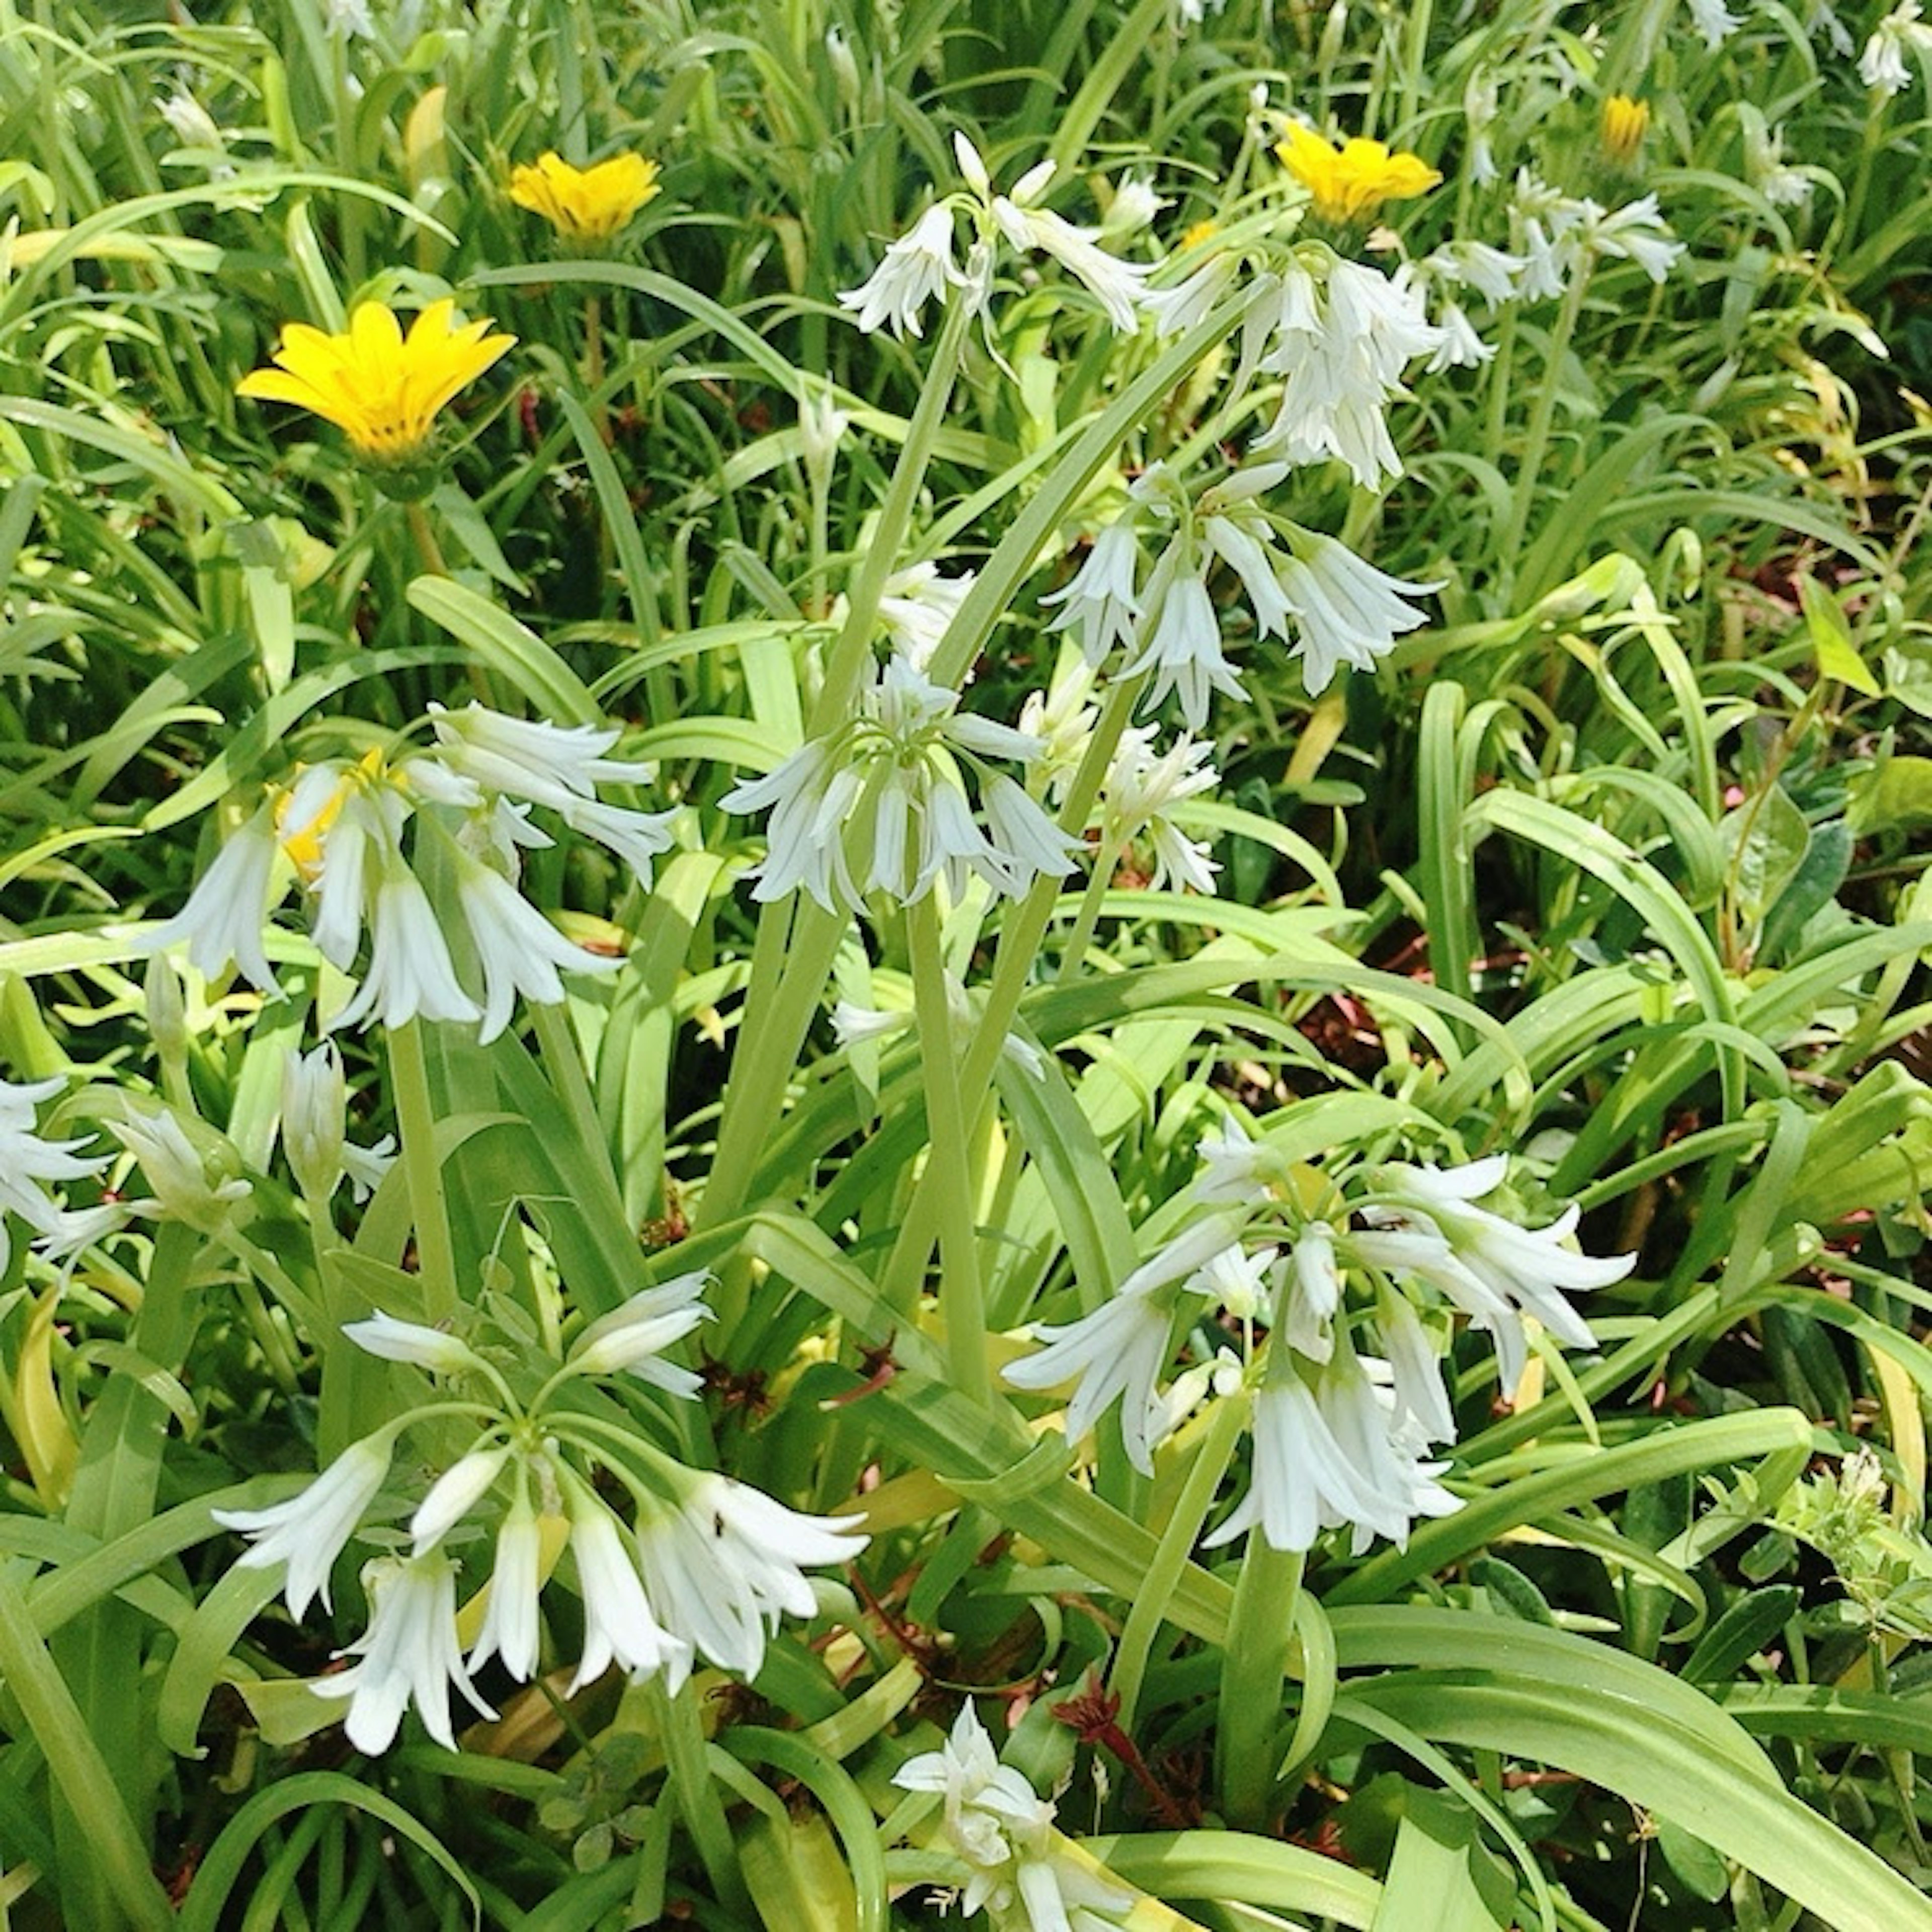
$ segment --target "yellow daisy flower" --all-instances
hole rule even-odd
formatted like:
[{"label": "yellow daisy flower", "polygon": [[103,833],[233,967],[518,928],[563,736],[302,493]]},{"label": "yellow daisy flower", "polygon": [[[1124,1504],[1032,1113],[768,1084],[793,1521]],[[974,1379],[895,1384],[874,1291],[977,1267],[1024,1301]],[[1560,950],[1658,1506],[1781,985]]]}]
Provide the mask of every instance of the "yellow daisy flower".
[{"label": "yellow daisy flower", "polygon": [[1634,160],[1648,127],[1651,112],[1647,102],[1620,94],[1609,97],[1604,106],[1601,128],[1602,145],[1611,160],[1626,167]]},{"label": "yellow daisy flower", "polygon": [[358,454],[381,466],[406,466],[427,449],[437,414],[458,391],[494,364],[517,339],[507,334],[490,334],[488,318],[452,328],[453,301],[444,298],[421,310],[405,337],[395,314],[383,304],[369,301],[358,306],[345,334],[332,334],[299,322],[286,324],[273,358],[277,367],[254,370],[236,386],[240,396],[290,403],[310,411],[344,430]]},{"label": "yellow daisy flower", "polygon": [[580,170],[553,152],[548,152],[533,166],[520,165],[512,172],[508,192],[513,203],[542,215],[563,238],[573,241],[604,241],[614,236],[658,193],[658,164],[633,153],[625,153]]},{"label": "yellow daisy flower", "polygon": [[1275,152],[1292,176],[1310,192],[1318,217],[1339,225],[1372,218],[1384,200],[1410,198],[1424,193],[1442,181],[1441,173],[1411,153],[1392,152],[1382,142],[1360,138],[1349,138],[1338,148],[1310,128],[1292,123]]}]

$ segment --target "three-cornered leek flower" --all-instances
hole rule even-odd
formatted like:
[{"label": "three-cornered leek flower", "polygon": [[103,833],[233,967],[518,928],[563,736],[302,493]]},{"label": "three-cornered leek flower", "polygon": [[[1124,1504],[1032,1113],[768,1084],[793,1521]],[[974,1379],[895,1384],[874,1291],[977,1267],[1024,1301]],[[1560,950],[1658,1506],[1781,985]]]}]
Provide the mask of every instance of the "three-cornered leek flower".
[{"label": "three-cornered leek flower", "polygon": [[604,242],[618,234],[659,191],[658,164],[632,152],[622,153],[581,170],[551,151],[543,153],[534,165],[520,165],[512,171],[508,191],[514,205],[543,216],[562,238],[573,242]]},{"label": "three-cornered leek flower", "polygon": [[1340,226],[1373,218],[1384,201],[1418,196],[1440,182],[1442,174],[1414,154],[1393,151],[1380,141],[1353,137],[1336,146],[1310,128],[1291,123],[1275,152],[1291,176],[1310,193],[1316,214],[1323,220]]},{"label": "three-cornered leek flower", "polygon": [[379,471],[408,471],[417,466],[428,452],[437,415],[458,392],[492,367],[517,340],[508,334],[490,334],[488,318],[455,325],[454,301],[446,298],[432,302],[417,315],[406,336],[394,312],[382,303],[368,301],[357,306],[346,332],[334,335],[301,322],[286,324],[272,358],[275,367],[254,370],[238,383],[236,394],[254,399],[290,403],[318,416],[344,430],[357,454]]}]

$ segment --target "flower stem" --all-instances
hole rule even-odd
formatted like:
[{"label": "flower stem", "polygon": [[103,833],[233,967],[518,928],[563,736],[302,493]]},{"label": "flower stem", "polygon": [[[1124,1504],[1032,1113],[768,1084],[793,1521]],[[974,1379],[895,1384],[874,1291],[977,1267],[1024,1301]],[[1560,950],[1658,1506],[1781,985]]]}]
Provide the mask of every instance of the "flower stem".
[{"label": "flower stem", "polygon": [[1105,895],[1110,888],[1114,871],[1128,849],[1128,842],[1123,841],[1112,845],[1103,844],[1097,851],[1088,881],[1082,895],[1074,926],[1064,948],[1056,983],[1068,986],[1077,978],[1097,926]]},{"label": "flower stem", "polygon": [[435,1112],[430,1094],[421,1020],[388,1030],[387,1038],[403,1162],[415,1228],[425,1318],[432,1324],[453,1316],[459,1304],[454,1249],[441,1162],[435,1143]]},{"label": "flower stem", "polygon": [[1216,1772],[1222,1809],[1230,1826],[1238,1830],[1264,1831],[1273,1808],[1282,1700],[1304,1561],[1302,1552],[1277,1551],[1268,1544],[1258,1526],[1250,1530],[1236,1586],[1222,1658],[1216,1742]]},{"label": "flower stem", "polygon": [[1117,1722],[1131,1735],[1138,1699],[1151,1648],[1170,1600],[1194,1547],[1250,1412],[1250,1404],[1244,1394],[1217,1401],[1208,1420],[1171,1516],[1136,1594],[1116,1647],[1108,1679],[1108,1690],[1120,1700]]},{"label": "flower stem", "polygon": [[1516,476],[1510,521],[1498,560],[1505,584],[1513,586],[1533,509],[1538,484],[1552,424],[1563,364],[1577,323],[1589,276],[1588,258],[1575,268],[1549,339],[1544,380],[1539,387]]},{"label": "flower stem", "polygon": [[425,572],[432,575],[447,577],[450,574],[446,560],[424,504],[418,501],[411,501],[405,506],[406,518],[411,536]]},{"label": "flower stem", "polygon": [[600,441],[610,442],[607,406],[600,393],[604,380],[605,366],[600,293],[593,286],[584,296],[584,379],[592,421]]},{"label": "flower stem", "polygon": [[928,1168],[938,1192],[938,1220],[941,1257],[940,1307],[945,1324],[946,1354],[953,1385],[977,1403],[990,1398],[968,1129],[958,1082],[950,1003],[946,985],[939,915],[930,892],[907,910],[908,934],[926,1100]]},{"label": "flower stem", "polygon": [[674,1696],[665,1689],[660,1675],[647,1687],[650,1704],[666,1761],[668,1782],[717,1898],[727,1911],[749,1924],[754,1918],[753,1907],[740,1873],[730,1824],[706,1762],[706,1745],[698,1708],[695,1684],[688,1680]]}]

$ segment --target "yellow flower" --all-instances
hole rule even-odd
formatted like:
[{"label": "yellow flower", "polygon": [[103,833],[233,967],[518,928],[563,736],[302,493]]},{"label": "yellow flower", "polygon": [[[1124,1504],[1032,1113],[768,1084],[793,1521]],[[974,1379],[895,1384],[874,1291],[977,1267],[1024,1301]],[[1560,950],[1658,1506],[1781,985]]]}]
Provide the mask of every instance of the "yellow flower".
[{"label": "yellow flower", "polygon": [[658,164],[633,153],[624,153],[581,170],[549,151],[533,166],[520,165],[513,170],[508,191],[513,203],[542,215],[562,236],[573,241],[602,241],[615,236],[658,192]]},{"label": "yellow flower", "polygon": [[364,302],[356,308],[346,333],[332,335],[302,322],[286,324],[273,358],[278,367],[253,370],[236,386],[240,396],[290,403],[309,410],[343,429],[358,453],[381,465],[406,466],[427,448],[437,413],[458,391],[493,365],[517,339],[507,334],[489,334],[488,318],[452,328],[453,302],[444,298],[421,310],[405,338],[394,313],[380,302]]},{"label": "yellow flower", "polygon": [[1604,149],[1612,160],[1627,167],[1634,161],[1648,127],[1651,112],[1647,102],[1620,94],[1611,96],[1604,104],[1600,134]]},{"label": "yellow flower", "polygon": [[1310,192],[1318,217],[1340,225],[1372,218],[1384,200],[1417,196],[1439,183],[1442,176],[1414,154],[1391,152],[1382,142],[1352,137],[1337,148],[1311,129],[1292,123],[1275,152],[1291,175]]}]

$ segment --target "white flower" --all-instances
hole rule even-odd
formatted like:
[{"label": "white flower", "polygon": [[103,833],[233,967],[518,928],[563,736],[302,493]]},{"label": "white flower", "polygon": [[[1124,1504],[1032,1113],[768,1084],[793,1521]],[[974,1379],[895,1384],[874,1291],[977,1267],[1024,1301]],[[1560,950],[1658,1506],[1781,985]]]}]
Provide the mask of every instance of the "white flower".
[{"label": "white flower", "polygon": [[[1018,1770],[1000,1765],[990,1739],[970,1701],[963,1704],[947,1742],[940,1750],[910,1757],[893,1775],[892,1783],[909,1791],[944,1794],[946,1832],[962,1856],[982,1871],[1004,1866],[1016,1856],[1041,1856],[1046,1851],[1055,1808],[1040,1798]],[[964,1909],[969,1914],[980,1909],[969,1891]]]},{"label": "white flower", "polygon": [[1120,519],[1100,531],[1079,570],[1064,586],[1041,598],[1042,606],[1064,605],[1048,627],[1052,631],[1072,629],[1076,632],[1088,666],[1097,669],[1118,643],[1132,646],[1144,607],[1135,592],[1141,554],[1131,517]]},{"label": "white flower", "polygon": [[558,971],[615,971],[623,963],[618,958],[596,954],[568,940],[494,868],[459,851],[456,860],[458,902],[471,934],[484,980],[484,997],[478,1043],[488,1045],[508,1027],[518,994],[538,1004],[560,1004],[566,997]]},{"label": "white flower", "polygon": [[112,1131],[137,1160],[161,1212],[208,1232],[222,1226],[235,1206],[251,1192],[250,1183],[236,1174],[212,1180],[210,1166],[172,1110],[158,1110],[152,1113],[131,1113],[126,1120],[112,1124]]},{"label": "white flower", "polygon": [[1391,1274],[1412,1274],[1437,1289],[1492,1338],[1502,1386],[1512,1388],[1520,1378],[1527,1348],[1520,1316],[1526,1311],[1566,1346],[1594,1347],[1592,1332],[1559,1291],[1600,1289],[1624,1278],[1635,1264],[1634,1255],[1597,1260],[1563,1245],[1580,1218],[1574,1204],[1543,1229],[1527,1230],[1474,1202],[1502,1184],[1508,1158],[1498,1156],[1450,1169],[1393,1162],[1382,1171],[1381,1193],[1364,1211],[1373,1231],[1353,1237],[1354,1250],[1361,1258]]},{"label": "white flower", "polygon": [[640,1503],[636,1545],[647,1589],[658,1606],[667,1627],[712,1660],[749,1680],[762,1666],[767,1634],[776,1632],[782,1614],[809,1619],[817,1612],[817,1598],[803,1568],[849,1562],[868,1540],[856,1530],[860,1516],[820,1518],[794,1512],[754,1487],[719,1474],[676,1471],[676,1495],[659,1509]]},{"label": "white flower", "polygon": [[1394,1416],[1392,1400],[1346,1346],[1309,1382],[1298,1372],[1280,1373],[1254,1396],[1252,1466],[1247,1495],[1204,1543],[1210,1547],[1225,1544],[1255,1526],[1276,1550],[1306,1551],[1324,1528],[1349,1526],[1356,1554],[1379,1534],[1402,1546],[1416,1516],[1448,1514],[1460,1504],[1433,1480],[1447,1465],[1424,1460],[1424,1444]]},{"label": "white flower", "polygon": [[1677,260],[1684,254],[1684,244],[1676,239],[1660,216],[1656,195],[1647,195],[1606,216],[1588,203],[1591,215],[1582,226],[1586,244],[1600,254],[1635,261],[1654,283],[1662,284]]},{"label": "white flower", "polygon": [[621,1526],[610,1510],[566,1466],[556,1466],[571,1526],[570,1548],[574,1554],[585,1619],[584,1650],[568,1694],[599,1678],[613,1662],[635,1677],[664,1671],[668,1687],[674,1692],[682,1685],[691,1666],[689,1644],[660,1626],[624,1540]]},{"label": "white flower", "polygon": [[1283,592],[1296,618],[1304,683],[1311,697],[1325,689],[1340,663],[1369,670],[1394,647],[1396,637],[1426,622],[1426,614],[1402,601],[1405,596],[1427,595],[1442,587],[1439,584],[1413,584],[1399,580],[1367,563],[1336,539],[1304,531],[1294,540],[1296,555],[1281,571]]},{"label": "white flower", "polygon": [[663,1352],[711,1316],[702,1297],[712,1276],[706,1270],[682,1274],[661,1285],[642,1291],[586,1328],[572,1348],[567,1364],[576,1374],[595,1376],[624,1372],[680,1398],[693,1397],[702,1385],[701,1378],[692,1371],[662,1359]]},{"label": "white flower", "polygon": [[1156,862],[1151,885],[1157,891],[1173,881],[1211,896],[1219,866],[1209,855],[1207,843],[1189,839],[1174,826],[1168,815],[1174,806],[1216,785],[1220,774],[1210,762],[1214,746],[1184,734],[1158,757],[1154,754],[1152,728],[1131,728],[1124,734],[1103,785],[1103,845],[1117,847],[1143,833],[1150,839]]},{"label": "white flower", "polygon": [[442,1552],[434,1551],[406,1558],[380,1558],[366,1564],[362,1576],[372,1610],[369,1630],[343,1654],[361,1659],[349,1670],[314,1681],[310,1688],[320,1697],[350,1700],[344,1726],[350,1741],[358,1750],[372,1756],[388,1749],[412,1699],[429,1735],[448,1750],[456,1749],[448,1702],[452,1683],[481,1716],[493,1718],[496,1714],[478,1695],[464,1666],[454,1622],[454,1564]]},{"label": "white flower", "polygon": [[1117,1396],[1121,1398],[1120,1435],[1131,1463],[1144,1473],[1152,1472],[1151,1439],[1161,1412],[1156,1385],[1168,1358],[1171,1313],[1165,1299],[1121,1292],[1090,1314],[1064,1326],[1034,1326],[1033,1336],[1048,1345],[1004,1368],[1002,1378],[1012,1387],[1038,1391],[1077,1378],[1077,1385],[1066,1408],[1062,1425],[1069,1448],[1079,1442]]},{"label": "white flower", "polygon": [[1155,193],[1150,178],[1144,176],[1125,176],[1117,184],[1100,232],[1106,239],[1118,241],[1135,235],[1150,225],[1160,209],[1170,204]]},{"label": "white flower", "polygon": [[1438,326],[1442,329],[1444,340],[1424,366],[1428,373],[1438,374],[1454,367],[1482,367],[1496,355],[1496,345],[1483,341],[1464,309],[1452,300],[1444,304],[1438,313]]},{"label": "white flower", "polygon": [[473,1672],[494,1655],[515,1682],[527,1682],[536,1670],[539,1654],[539,1600],[542,1578],[542,1528],[532,1508],[520,1472],[512,1504],[499,1532],[482,1623],[467,1663]]},{"label": "white flower", "polygon": [[801,446],[808,466],[821,473],[828,473],[851,423],[849,414],[836,406],[829,389],[824,394],[804,396],[798,404],[798,424]]},{"label": "white flower", "polygon": [[1910,86],[1910,76],[1904,60],[1908,48],[1921,58],[1932,46],[1932,26],[1921,22],[1921,0],[1903,0],[1903,4],[1882,18],[1865,45],[1858,64],[1859,75],[1865,85],[1889,98]]},{"label": "white flower", "polygon": [[373,40],[376,34],[368,0],[322,0],[322,12],[324,26],[331,34],[344,38],[356,38]]},{"label": "white flower", "polygon": [[1024,206],[1021,197],[1041,171],[1037,170],[1016,184],[1012,198],[998,195],[991,203],[992,214],[1010,244],[1023,251],[1039,248],[1061,263],[1094,295],[1115,331],[1130,333],[1136,327],[1145,280],[1151,272],[1149,265],[1124,260],[1096,245],[1098,230],[1074,226],[1051,211]]},{"label": "white flower", "polygon": [[1469,134],[1469,166],[1472,178],[1480,184],[1497,179],[1498,170],[1489,136],[1498,116],[1498,86],[1493,75],[1484,68],[1473,69],[1464,90],[1464,110]]},{"label": "white flower", "polygon": [[266,993],[279,990],[262,944],[264,926],[281,895],[274,890],[273,877],[278,850],[272,810],[265,806],[226,840],[178,914],[150,934],[146,944],[156,951],[185,940],[189,961],[206,980],[215,980],[232,959],[247,980]]},{"label": "white flower", "polygon": [[17,1085],[0,1078],[0,1274],[4,1274],[11,1254],[5,1216],[15,1214],[35,1231],[44,1252],[50,1245],[64,1251],[80,1229],[80,1216],[70,1214],[51,1198],[40,1183],[83,1178],[96,1172],[106,1163],[105,1158],[77,1158],[74,1151],[82,1141],[49,1142],[34,1133],[35,1106],[60,1091],[64,1082],[58,1078]]},{"label": "white flower", "polygon": [[1156,337],[1163,338],[1186,332],[1205,317],[1235,280],[1240,265],[1238,254],[1224,249],[1214,254],[1178,283],[1158,288],[1142,289],[1139,298],[1141,308],[1152,319]]},{"label": "white flower", "polygon": [[1525,257],[1476,242],[1453,242],[1426,257],[1420,266],[1428,274],[1456,286],[1466,285],[1480,293],[1492,308],[1510,298],[1516,292],[1518,280],[1526,266]]},{"label": "white flower", "polygon": [[178,140],[186,147],[213,150],[224,149],[226,145],[220,131],[206,108],[183,86],[178,86],[172,95],[158,102],[158,112]]},{"label": "white flower", "polygon": [[1454,1442],[1456,1435],[1454,1419],[1443,1381],[1440,1359],[1427,1330],[1408,1300],[1399,1294],[1385,1292],[1378,1302],[1376,1324],[1390,1372],[1394,1402],[1398,1417],[1408,1417],[1424,1440],[1432,1442]]},{"label": "white flower", "polygon": [[908,232],[890,244],[874,274],[857,289],[838,292],[840,305],[854,313],[860,331],[871,333],[890,323],[896,334],[922,335],[920,312],[928,299],[943,296],[947,286],[962,280],[952,257],[955,222],[950,208],[941,202],[928,208]]},{"label": "white flower", "polygon": [[286,1562],[284,1594],[291,1615],[300,1620],[310,1601],[319,1596],[326,1610],[332,1608],[329,1572],[382,1486],[390,1466],[392,1436],[386,1431],[351,1443],[306,1489],[282,1504],[260,1510],[218,1510],[212,1513],[215,1522],[254,1539],[236,1562],[242,1568],[268,1568]]},{"label": "white flower", "polygon": [[304,1055],[291,1048],[284,1057],[281,1088],[281,1137],[285,1154],[302,1194],[314,1202],[325,1202],[332,1196],[342,1176],[346,1088],[340,1058],[332,1041]]},{"label": "white flower", "polygon": [[1334,1348],[1330,1324],[1342,1299],[1342,1281],[1336,1258],[1334,1230],[1324,1222],[1308,1222],[1295,1239],[1292,1250],[1292,1287],[1284,1330],[1286,1342],[1299,1354],[1319,1363],[1330,1360]]},{"label": "white flower", "polygon": [[446,1533],[482,1501],[494,1484],[512,1451],[508,1443],[501,1443],[493,1447],[472,1449],[443,1473],[425,1495],[408,1525],[414,1554],[419,1556],[438,1544]]},{"label": "white flower", "polygon": [[1250,1207],[1263,1205],[1272,1198],[1274,1184],[1279,1179],[1275,1162],[1266,1145],[1256,1143],[1232,1114],[1201,1137],[1196,1150],[1206,1170],[1193,1184],[1194,1197],[1202,1202]]},{"label": "white flower", "polygon": [[1732,14],[1721,0],[1687,0],[1694,26],[1702,38],[1707,50],[1715,51],[1740,25],[1739,16]]},{"label": "white flower", "polygon": [[328,1024],[331,1031],[358,1026],[373,1016],[392,1030],[418,1017],[433,1021],[476,1022],[482,1013],[458,982],[446,941],[427,895],[412,872],[398,862],[388,866],[376,890],[371,910],[372,943],[369,964],[358,991]]},{"label": "white flower", "polygon": [[1046,692],[1030,691],[1023,702],[1018,720],[1019,730],[1039,741],[1042,748],[1034,764],[1046,797],[1057,802],[1064,799],[1085,756],[1100,712],[1090,701],[1094,689],[1094,674],[1082,656],[1064,652]]},{"label": "white flower", "polygon": [[1841,60],[1850,58],[1856,43],[1839,17],[1832,0],[1808,0],[1803,22],[1807,35],[1815,35],[1822,29],[1826,34],[1834,52]]},{"label": "white flower", "polygon": [[1154,674],[1144,701],[1157,706],[1171,691],[1178,695],[1184,719],[1191,731],[1204,728],[1214,692],[1244,700],[1246,690],[1224,656],[1220,623],[1204,578],[1191,562],[1183,564],[1179,554],[1184,539],[1178,536],[1156,566],[1149,592],[1158,596],[1157,613],[1144,646],[1124,670],[1127,676],[1148,670]]},{"label": "white flower", "polygon": [[446,1330],[403,1320],[379,1310],[362,1321],[344,1324],[341,1333],[358,1346],[378,1358],[413,1366],[436,1374],[452,1375],[479,1368],[480,1360],[466,1343]]},{"label": "white flower", "polygon": [[951,579],[940,576],[937,564],[927,560],[914,565],[888,578],[880,598],[878,617],[896,650],[923,673],[975,581],[976,573],[969,571]]}]

